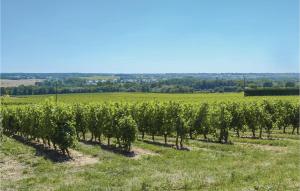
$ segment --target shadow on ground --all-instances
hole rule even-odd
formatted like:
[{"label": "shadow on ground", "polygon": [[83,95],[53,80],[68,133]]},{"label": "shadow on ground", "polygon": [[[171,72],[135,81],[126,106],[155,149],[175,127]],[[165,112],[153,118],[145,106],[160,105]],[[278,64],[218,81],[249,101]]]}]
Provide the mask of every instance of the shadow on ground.
[{"label": "shadow on ground", "polygon": [[70,161],[74,160],[71,157],[64,155],[61,151],[57,150],[55,150],[41,143],[35,141],[31,141],[27,140],[20,136],[16,135],[15,135],[11,137],[13,138],[19,142],[21,142],[21,143],[29,146],[34,148],[35,150],[35,156],[41,156],[54,162],[58,163]]},{"label": "shadow on ground", "polygon": [[80,140],[80,142],[88,145],[96,145],[102,147],[100,148],[106,151],[111,152],[113,153],[122,155],[126,157],[134,157],[138,154],[133,151],[126,151],[120,148],[115,146],[116,145],[111,145],[109,146],[102,143],[96,142],[97,141],[84,140]]},{"label": "shadow on ground", "polygon": [[176,148],[176,145],[175,144],[165,143],[160,142],[156,141],[144,140],[140,140],[139,138],[139,141],[141,141],[145,143],[154,145],[159,146],[165,147],[172,148],[179,150],[183,150],[187,151],[191,150],[188,148],[183,146],[183,147]]}]

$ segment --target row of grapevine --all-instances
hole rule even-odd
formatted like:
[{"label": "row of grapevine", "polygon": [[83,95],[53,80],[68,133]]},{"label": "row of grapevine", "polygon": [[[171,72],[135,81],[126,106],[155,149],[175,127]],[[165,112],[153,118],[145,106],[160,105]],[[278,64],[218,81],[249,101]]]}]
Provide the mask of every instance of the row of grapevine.
[{"label": "row of grapevine", "polygon": [[[188,136],[193,139],[196,136],[203,135],[203,138],[207,140],[209,134],[216,138],[221,143],[228,143],[229,133],[230,132],[234,131],[239,138],[241,132],[251,131],[253,137],[262,138],[262,134],[264,130],[269,137],[273,128],[283,128],[284,134],[287,127],[292,126],[294,132],[296,128],[299,135],[299,104],[293,104],[289,102],[278,101],[274,102],[266,101],[266,100],[261,103],[251,102],[253,103],[243,103],[235,102],[214,104],[210,104],[205,103],[197,105],[187,104],[181,104],[174,102],[160,103],[156,102],[152,103],[143,103],[136,105],[132,108],[132,115],[137,123],[139,132],[141,133],[143,139],[145,134],[151,135],[153,140],[155,135],[164,136],[165,142],[167,144],[167,137],[172,136],[176,137],[176,145],[178,148],[178,137],[180,140],[180,144],[182,147],[182,141]],[[259,131],[259,135],[257,137],[257,131]]]},{"label": "row of grapevine", "polygon": [[205,139],[209,137],[214,137],[218,142],[223,143],[229,142],[229,133],[234,131],[238,137],[243,132],[248,131],[252,132],[252,136],[261,138],[264,131],[270,137],[272,129],[277,128],[281,129],[285,132],[286,128],[290,126],[299,133],[299,104],[281,101],[269,101],[265,100],[260,103],[255,102],[247,103],[234,102],[213,104],[187,104],[175,102],[143,102],[135,104],[113,103],[82,105],[84,104],[66,105],[56,105],[47,101],[44,105],[38,105],[11,107],[2,108],[2,118],[3,132],[9,135],[18,134],[24,137],[31,139],[43,140],[44,144],[53,144],[55,149],[57,144],[61,150],[68,153],[68,148],[74,146],[76,139],[85,139],[88,132],[92,140],[101,142],[104,137],[107,139],[107,145],[110,145],[111,138],[113,137],[119,147],[126,150],[130,150],[132,142],[136,139],[137,130],[140,133],[143,140],[145,135],[151,136],[154,142],[156,136],[163,136],[166,145],[169,137],[175,137],[177,148],[183,147],[183,143],[186,138],[195,138],[201,136]]},{"label": "row of grapevine", "polygon": [[126,150],[130,150],[131,144],[135,139],[137,131],[136,123],[130,114],[130,107],[127,105],[116,103],[114,104],[101,104],[87,105],[87,106],[79,104],[73,105],[72,110],[74,115],[75,127],[78,140],[81,136],[85,141],[86,137],[86,133],[89,132],[91,133],[91,141],[94,140],[94,141],[98,140],[101,144],[101,137],[106,137],[107,141],[107,145],[110,146],[110,142],[111,138],[115,138],[119,147]]},{"label": "row of grapevine", "polygon": [[2,123],[4,134],[11,135],[19,135],[27,139],[32,139],[38,141],[42,140],[45,145],[51,146],[51,142],[56,150],[58,146],[65,155],[66,152],[69,156],[69,152],[68,148],[74,146],[76,141],[76,137],[75,136],[76,132],[72,118],[72,113],[69,106],[59,105],[61,106],[56,106],[50,102],[47,102],[43,105],[38,105],[15,107],[9,107],[1,109],[2,119]]},{"label": "row of grapevine", "polygon": [[10,135],[19,135],[29,140],[42,141],[46,145],[51,146],[51,142],[55,149],[60,148],[64,154],[69,152],[68,148],[75,146],[76,141],[82,136],[84,139],[87,132],[91,132],[91,140],[97,140],[101,143],[101,136],[105,136],[110,144],[110,139],[115,138],[119,147],[126,150],[130,150],[131,144],[135,139],[137,131],[136,124],[130,114],[127,106],[121,104],[97,105],[90,105],[86,106],[77,104],[78,105],[65,105],[61,104],[57,105],[47,101],[44,105],[30,105],[14,107],[6,107],[1,110],[2,124],[5,134]]}]

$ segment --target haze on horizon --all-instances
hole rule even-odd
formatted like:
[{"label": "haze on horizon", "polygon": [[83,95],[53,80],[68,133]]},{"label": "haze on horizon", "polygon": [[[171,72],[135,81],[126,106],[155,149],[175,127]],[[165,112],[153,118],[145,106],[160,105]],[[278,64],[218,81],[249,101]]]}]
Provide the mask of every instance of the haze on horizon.
[{"label": "haze on horizon", "polygon": [[46,1],[34,0],[1,0],[1,72],[75,72],[108,73],[233,73],[272,73],[299,72],[299,0],[247,0],[243,1],[237,0],[186,0],[130,0],[126,1],[118,0],[107,1],[89,0],[51,0]]}]

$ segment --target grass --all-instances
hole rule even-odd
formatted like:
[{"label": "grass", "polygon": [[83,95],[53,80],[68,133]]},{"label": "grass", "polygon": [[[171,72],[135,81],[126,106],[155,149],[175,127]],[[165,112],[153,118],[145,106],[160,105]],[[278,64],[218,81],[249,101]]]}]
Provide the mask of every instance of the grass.
[{"label": "grass", "polygon": [[[264,99],[273,100],[287,100],[295,102],[300,102],[299,96],[258,96],[244,97],[242,93],[201,93],[179,94],[173,94],[151,93],[84,93],[80,94],[58,94],[58,102],[69,103],[89,103],[96,102],[98,103],[110,101],[115,102],[127,102],[132,103],[144,101],[150,101],[154,100],[161,101],[170,101],[170,100],[183,102],[188,103],[198,103],[205,102],[210,103],[224,101],[236,101],[243,102],[256,101],[260,101]],[[20,104],[41,103],[50,98],[54,98],[56,95],[34,95],[30,96],[4,97],[1,98],[2,103],[7,104]]]},{"label": "grass", "polygon": [[[7,178],[1,176],[1,185],[0,190],[300,190],[300,167],[299,162],[300,136],[287,134],[280,134],[285,140],[261,140],[232,137],[234,144],[228,145],[204,142],[197,140],[189,140],[186,144],[192,150],[186,151],[147,143],[140,140],[134,143],[134,147],[151,151],[157,155],[144,155],[136,159],[102,149],[97,145],[92,145],[79,142],[76,148],[78,152],[98,158],[98,163],[81,166],[73,166],[67,163],[58,163],[36,154],[36,149],[11,138],[5,137],[0,147],[0,154],[2,165],[6,167],[0,169],[0,174],[7,174]],[[162,141],[163,137],[156,137],[156,141]],[[279,131],[274,133],[278,135]]]},{"label": "grass", "polygon": [[[272,134],[272,140],[266,139],[236,138],[232,132],[230,139],[234,144],[222,144],[206,142],[198,140],[189,140],[184,143],[191,151],[180,150],[139,140],[135,142],[133,146],[142,150],[150,151],[156,155],[143,155],[138,158],[129,157],[103,149],[98,144],[87,144],[79,141],[75,149],[82,155],[98,159],[96,163],[81,165],[74,165],[68,162],[57,162],[50,159],[39,150],[29,144],[25,144],[13,138],[5,137],[0,143],[0,190],[125,190],[285,190],[300,190],[300,135],[291,135],[291,127],[286,135],[280,130],[275,130]],[[241,93],[224,93],[206,94],[202,93],[186,94],[126,93],[95,93],[93,94],[68,94],[58,95],[58,101],[66,103],[84,103],[113,101],[134,102],[155,100],[162,101],[181,101],[187,103],[230,101],[238,101],[242,102],[267,100],[288,100],[294,102],[299,102],[299,96],[246,97]],[[55,95],[43,95],[39,96],[25,96],[2,98],[2,103],[11,105],[20,104],[41,103]],[[155,137],[156,142],[163,142],[163,137]],[[249,137],[251,133],[247,131],[244,135]],[[174,138],[169,138],[169,142],[174,142]]]}]

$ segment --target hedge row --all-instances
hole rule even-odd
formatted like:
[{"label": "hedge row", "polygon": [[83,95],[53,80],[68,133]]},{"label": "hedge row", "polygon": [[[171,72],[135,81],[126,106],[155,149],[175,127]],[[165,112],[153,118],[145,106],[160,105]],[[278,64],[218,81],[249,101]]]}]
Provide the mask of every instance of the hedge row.
[{"label": "hedge row", "polygon": [[268,96],[285,95],[300,95],[300,89],[298,88],[267,88],[265,89],[246,89],[244,92],[244,96]]}]

